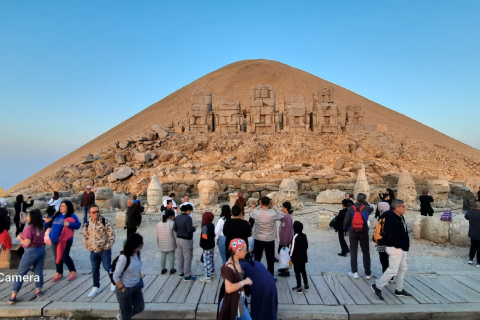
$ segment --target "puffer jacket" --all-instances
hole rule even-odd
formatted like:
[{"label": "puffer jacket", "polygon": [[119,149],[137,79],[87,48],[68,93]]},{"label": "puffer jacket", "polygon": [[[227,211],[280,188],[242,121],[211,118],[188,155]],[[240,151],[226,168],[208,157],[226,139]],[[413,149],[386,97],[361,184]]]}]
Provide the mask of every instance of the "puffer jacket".
[{"label": "puffer jacket", "polygon": [[109,221],[105,218],[100,215],[94,222],[90,219],[84,227],[84,232],[83,239],[84,245],[87,249],[91,248],[93,252],[98,253],[105,249],[111,249],[115,242],[115,235],[114,230]]},{"label": "puffer jacket", "polygon": [[176,233],[173,229],[174,225],[174,221],[168,218],[165,223],[161,221],[157,225],[157,246],[161,252],[168,252],[176,250]]}]

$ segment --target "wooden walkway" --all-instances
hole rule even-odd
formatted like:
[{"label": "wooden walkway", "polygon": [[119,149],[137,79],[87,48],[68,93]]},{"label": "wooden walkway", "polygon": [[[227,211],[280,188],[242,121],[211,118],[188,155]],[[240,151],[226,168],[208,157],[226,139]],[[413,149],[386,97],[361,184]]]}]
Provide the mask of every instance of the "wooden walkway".
[{"label": "wooden walkway", "polygon": [[[303,294],[293,293],[291,288],[295,286],[295,277],[284,278],[278,277],[277,285],[279,305],[279,319],[433,319],[437,318],[478,319],[480,310],[480,272],[429,273],[407,273],[405,280],[405,288],[413,297],[398,297],[394,296],[395,284],[388,285],[383,291],[384,301],[378,300],[370,287],[375,281],[363,278],[353,279],[344,274],[325,273],[320,275],[309,275],[310,291]],[[77,317],[114,318],[119,311],[115,292],[110,291],[110,283],[107,275],[102,272],[101,283],[102,292],[94,298],[86,297],[92,287],[91,273],[79,271],[77,279],[70,281],[66,278],[56,283],[51,281],[54,275],[53,271],[45,271],[44,295],[40,298],[34,298],[34,283],[25,283],[18,296],[19,302],[11,306],[6,303],[11,291],[12,283],[0,282],[0,317]],[[210,283],[192,282],[185,282],[177,275],[146,274],[144,278],[145,287],[143,291],[146,305],[146,310],[135,318],[144,319],[215,319],[217,298],[221,283],[221,277],[214,278]],[[0,270],[4,275],[14,274],[15,270]]]}]

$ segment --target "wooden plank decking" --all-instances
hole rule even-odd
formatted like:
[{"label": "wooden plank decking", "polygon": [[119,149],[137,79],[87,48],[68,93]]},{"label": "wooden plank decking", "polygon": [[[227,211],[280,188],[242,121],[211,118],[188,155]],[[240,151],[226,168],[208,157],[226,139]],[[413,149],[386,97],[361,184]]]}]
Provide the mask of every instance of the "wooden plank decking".
[{"label": "wooden plank decking", "polygon": [[[309,275],[310,290],[301,295],[290,290],[295,284],[294,277],[278,278],[277,284],[279,307],[279,319],[419,319],[449,317],[460,319],[474,319],[474,314],[480,312],[480,277],[478,273],[470,272],[456,272],[451,274],[445,273],[406,274],[405,289],[413,294],[412,298],[394,296],[395,284],[391,284],[383,290],[384,301],[378,300],[370,287],[376,280],[352,279],[344,274],[323,274]],[[0,317],[52,316],[63,317],[72,317],[87,312],[92,316],[102,318],[112,318],[119,312],[115,293],[110,290],[109,278],[103,272],[101,279],[101,293],[93,298],[86,297],[93,286],[90,272],[79,272],[76,280],[70,282],[66,278],[56,283],[52,282],[53,271],[45,271],[44,295],[37,299],[34,294],[34,283],[25,283],[18,296],[19,302],[11,307],[6,302],[11,291],[11,284],[4,282],[0,284]],[[215,319],[219,290],[222,282],[219,276],[208,283],[182,281],[178,275],[146,274],[144,280],[145,286],[143,290],[146,306],[146,310],[135,318],[146,319]],[[9,270],[0,270],[3,274],[16,274]]]}]

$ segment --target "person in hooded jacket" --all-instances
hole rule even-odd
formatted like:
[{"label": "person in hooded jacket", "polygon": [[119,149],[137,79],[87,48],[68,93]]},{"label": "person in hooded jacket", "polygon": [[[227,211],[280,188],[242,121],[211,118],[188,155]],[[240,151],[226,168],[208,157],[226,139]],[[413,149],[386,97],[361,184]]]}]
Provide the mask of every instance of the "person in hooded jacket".
[{"label": "person in hooded jacket", "polygon": [[295,221],[293,225],[294,235],[291,248],[290,255],[293,265],[297,284],[296,287],[292,288],[294,292],[301,293],[303,292],[301,284],[301,278],[303,276],[304,288],[307,293],[309,291],[309,287],[305,264],[308,262],[308,257],[307,253],[308,247],[308,243],[307,236],[303,232],[303,225],[300,221]]},{"label": "person in hooded jacket", "polygon": [[205,212],[202,216],[202,226],[201,231],[200,246],[203,250],[203,259],[205,270],[205,277],[200,279],[200,282],[211,282],[211,277],[215,276],[214,252],[215,246],[215,227],[213,223],[214,217],[213,213],[209,212]]},{"label": "person in hooded jacket", "polygon": [[388,283],[395,275],[396,288],[395,293],[396,296],[411,297],[412,295],[405,291],[403,286],[404,282],[404,276],[407,269],[406,259],[410,244],[409,243],[409,237],[406,222],[403,216],[405,209],[404,201],[400,199],[396,199],[392,202],[391,209],[383,214],[385,221],[384,227],[386,251],[389,258],[389,266],[377,282],[378,283],[372,285],[372,289],[380,300],[384,300],[382,294],[382,290]]}]

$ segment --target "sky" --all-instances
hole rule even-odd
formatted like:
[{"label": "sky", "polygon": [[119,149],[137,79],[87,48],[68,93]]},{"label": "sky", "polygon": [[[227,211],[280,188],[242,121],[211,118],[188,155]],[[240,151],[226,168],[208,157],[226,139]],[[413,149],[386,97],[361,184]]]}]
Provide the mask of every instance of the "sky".
[{"label": "sky", "polygon": [[263,59],[276,60],[308,72],[344,87],[446,134],[480,150],[480,22],[480,1],[341,1],[265,1],[123,1],[119,0],[35,1],[0,0],[0,186],[5,190],[71,152],[173,92],[206,74],[233,62],[246,59]]}]

